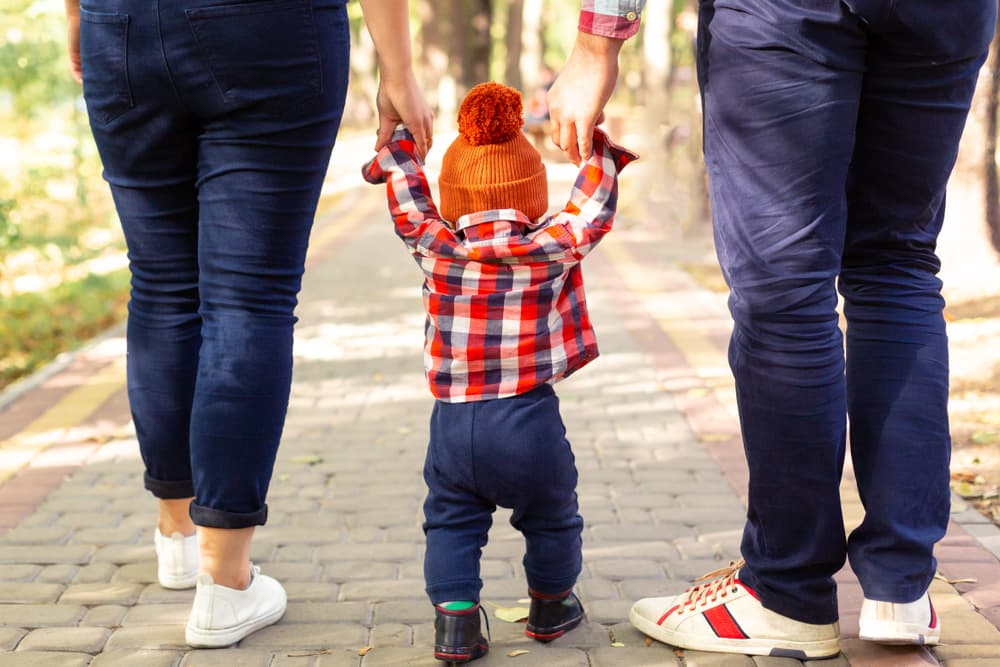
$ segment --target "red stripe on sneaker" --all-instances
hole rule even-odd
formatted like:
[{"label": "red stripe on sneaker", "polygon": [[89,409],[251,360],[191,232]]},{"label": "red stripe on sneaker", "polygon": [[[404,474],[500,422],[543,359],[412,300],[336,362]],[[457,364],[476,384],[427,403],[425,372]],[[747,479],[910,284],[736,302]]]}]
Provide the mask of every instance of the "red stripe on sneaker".
[{"label": "red stripe on sneaker", "polygon": [[679,608],[679,605],[675,605],[666,611],[666,613],[657,621],[657,625],[662,625],[665,620],[676,610]]},{"label": "red stripe on sneaker", "polygon": [[936,628],[937,624],[937,617],[933,605],[929,600],[931,619],[929,626],[932,629]]},{"label": "red stripe on sneaker", "polygon": [[750,638],[744,632],[729,611],[725,604],[713,608],[703,613],[705,619],[718,637],[729,639],[746,639]]}]

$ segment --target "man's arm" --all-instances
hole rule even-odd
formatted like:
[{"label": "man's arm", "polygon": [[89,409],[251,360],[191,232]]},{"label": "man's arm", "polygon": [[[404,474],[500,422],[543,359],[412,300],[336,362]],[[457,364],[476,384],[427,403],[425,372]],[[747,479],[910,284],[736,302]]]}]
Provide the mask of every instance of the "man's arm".
[{"label": "man's arm", "polygon": [[424,255],[440,254],[443,246],[455,246],[454,235],[443,222],[433,201],[432,192],[412,135],[406,127],[398,126],[378,155],[362,167],[362,174],[366,181],[373,184],[385,183],[390,214],[393,219],[397,233],[412,251]]},{"label": "man's arm", "polygon": [[583,0],[581,10],[576,43],[566,64],[548,94],[551,138],[576,165],[589,157],[592,151],[591,138],[595,126],[604,120],[604,109],[614,90],[618,75],[618,55],[625,40],[637,33],[645,0],[622,0],[598,3],[593,0]]},{"label": "man's arm", "polygon": [[574,185],[570,200],[564,209],[554,216],[547,228],[560,227],[572,236],[577,257],[581,258],[589,252],[611,228],[616,213],[618,189],[618,175],[625,166],[638,158],[636,154],[612,143],[601,129],[595,129],[593,139],[593,152],[581,169]]}]

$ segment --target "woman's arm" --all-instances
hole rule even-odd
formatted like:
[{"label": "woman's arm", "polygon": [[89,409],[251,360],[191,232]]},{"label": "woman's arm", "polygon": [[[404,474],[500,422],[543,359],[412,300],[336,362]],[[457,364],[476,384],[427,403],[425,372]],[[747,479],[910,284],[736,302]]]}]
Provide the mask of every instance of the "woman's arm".
[{"label": "woman's arm", "polygon": [[79,0],[65,0],[65,7],[67,18],[68,50],[72,76],[78,83],[82,83],[82,74],[81,69],[79,36],[80,32],[80,19]]},{"label": "woman's arm", "polygon": [[409,8],[407,0],[360,0],[367,27],[375,45],[380,67],[380,78],[377,102],[379,125],[375,151],[379,150],[389,142],[398,123],[404,123],[412,132],[419,156],[425,157],[432,144],[433,126],[433,115],[416,81],[412,68],[411,44],[409,26]]}]

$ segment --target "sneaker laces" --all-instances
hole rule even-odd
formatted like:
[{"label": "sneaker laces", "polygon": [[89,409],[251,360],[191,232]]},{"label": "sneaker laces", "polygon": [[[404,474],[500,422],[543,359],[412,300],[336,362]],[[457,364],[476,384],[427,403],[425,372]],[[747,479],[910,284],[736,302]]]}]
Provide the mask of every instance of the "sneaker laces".
[{"label": "sneaker laces", "polygon": [[720,597],[725,598],[730,591],[735,592],[735,585],[739,570],[746,564],[743,559],[732,561],[726,566],[707,573],[695,579],[696,585],[685,590],[685,596],[678,603],[681,608],[688,607],[693,608],[699,605],[704,606],[711,602],[716,602]]}]

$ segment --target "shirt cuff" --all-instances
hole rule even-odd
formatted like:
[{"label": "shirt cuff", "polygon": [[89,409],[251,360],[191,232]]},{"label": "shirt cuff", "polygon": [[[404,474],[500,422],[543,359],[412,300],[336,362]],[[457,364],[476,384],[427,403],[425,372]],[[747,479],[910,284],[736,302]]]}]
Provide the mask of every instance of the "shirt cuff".
[{"label": "shirt cuff", "polygon": [[[644,0],[620,0],[616,3],[610,3],[604,0],[583,0],[578,25],[578,31],[594,35],[618,39],[627,39],[637,34],[640,24],[641,12],[644,5]],[[613,4],[614,8],[606,7]]]}]

